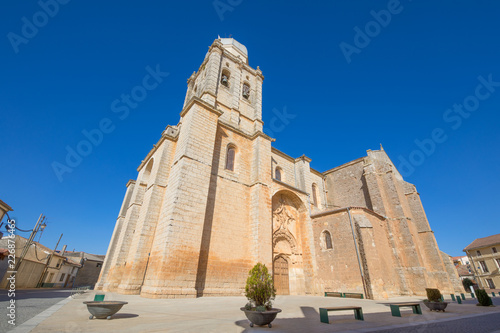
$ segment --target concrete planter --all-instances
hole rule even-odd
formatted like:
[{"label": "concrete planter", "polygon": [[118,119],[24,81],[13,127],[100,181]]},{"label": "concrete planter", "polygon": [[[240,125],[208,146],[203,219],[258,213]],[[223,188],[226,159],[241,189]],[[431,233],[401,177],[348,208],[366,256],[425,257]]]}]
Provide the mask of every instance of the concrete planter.
[{"label": "concrete planter", "polygon": [[83,304],[86,304],[88,309],[91,314],[90,319],[96,318],[101,319],[111,319],[111,316],[118,312],[123,306],[129,302],[115,301],[87,301]]},{"label": "concrete planter", "polygon": [[261,326],[262,325],[266,325],[270,328],[272,327],[271,323],[282,310],[277,308],[272,308],[271,310],[262,312],[252,310],[248,310],[243,307],[242,306],[241,310],[244,311],[246,316],[250,322],[250,326],[252,327],[255,325]]},{"label": "concrete planter", "polygon": [[445,309],[449,303],[447,302],[431,302],[426,300],[422,302],[431,310],[429,311],[440,311],[445,312]]}]

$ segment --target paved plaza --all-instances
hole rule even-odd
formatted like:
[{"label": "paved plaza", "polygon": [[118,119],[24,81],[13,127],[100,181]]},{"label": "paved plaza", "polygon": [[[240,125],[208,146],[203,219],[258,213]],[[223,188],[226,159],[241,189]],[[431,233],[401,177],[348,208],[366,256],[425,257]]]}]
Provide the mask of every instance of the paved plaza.
[{"label": "paved plaza", "polygon": [[[476,300],[468,299],[461,304],[451,301],[445,313],[430,312],[422,303],[422,315],[413,314],[411,309],[402,309],[402,317],[393,317],[388,304],[396,302],[421,301],[423,298],[407,297],[400,297],[387,300],[367,300],[312,296],[278,296],[273,304],[284,311],[274,320],[272,329],[265,327],[250,327],[247,319],[240,309],[246,302],[245,297],[209,297],[194,299],[149,299],[134,295],[123,295],[112,293],[106,293],[106,300],[117,300],[129,302],[111,320],[89,319],[89,313],[83,301],[93,300],[95,292],[91,291],[62,301],[52,309],[48,310],[10,332],[196,332],[257,332],[261,331],[276,332],[356,332],[395,331],[427,332],[434,326],[455,325],[461,320],[465,323],[475,320],[485,323],[500,319],[500,307],[479,307]],[[330,324],[320,323],[319,307],[344,306],[362,306],[364,314],[364,321],[355,320],[353,311],[329,312]],[[453,331],[458,333],[464,324],[460,324]],[[496,304],[500,298],[493,299]],[[487,329],[481,332],[493,332]]]}]

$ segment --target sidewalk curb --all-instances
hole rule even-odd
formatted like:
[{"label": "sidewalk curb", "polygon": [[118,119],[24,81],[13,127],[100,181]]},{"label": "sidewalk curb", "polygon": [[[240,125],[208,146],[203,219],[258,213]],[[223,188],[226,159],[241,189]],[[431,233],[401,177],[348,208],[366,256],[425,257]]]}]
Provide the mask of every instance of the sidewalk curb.
[{"label": "sidewalk curb", "polygon": [[73,299],[72,296],[68,296],[67,298],[62,300],[30,319],[8,332],[11,333],[27,333],[32,331],[37,326],[51,316],[63,306],[71,300]]}]

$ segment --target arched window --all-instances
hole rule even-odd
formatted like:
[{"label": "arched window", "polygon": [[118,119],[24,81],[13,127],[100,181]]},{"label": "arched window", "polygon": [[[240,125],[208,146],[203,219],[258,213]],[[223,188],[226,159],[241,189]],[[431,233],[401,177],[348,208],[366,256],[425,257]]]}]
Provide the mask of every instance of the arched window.
[{"label": "arched window", "polygon": [[227,69],[225,69],[222,71],[221,80],[221,84],[226,87],[229,87],[230,73]]},{"label": "arched window", "polygon": [[235,152],[235,147],[231,146],[229,146],[227,150],[226,157],[226,164],[225,169],[232,171],[234,171]]},{"label": "arched window", "polygon": [[312,197],[313,205],[317,207],[318,207],[317,194],[317,186],[318,185],[314,184],[312,186]]},{"label": "arched window", "polygon": [[327,231],[326,230],[322,233],[324,234],[325,248],[327,249],[331,249],[333,248],[332,243],[331,234]]},{"label": "arched window", "polygon": [[277,167],[276,167],[275,172],[275,179],[279,181],[283,180],[282,179],[281,168]]},{"label": "arched window", "polygon": [[242,95],[245,99],[249,99],[250,95],[250,85],[246,83],[244,83],[242,89]]}]

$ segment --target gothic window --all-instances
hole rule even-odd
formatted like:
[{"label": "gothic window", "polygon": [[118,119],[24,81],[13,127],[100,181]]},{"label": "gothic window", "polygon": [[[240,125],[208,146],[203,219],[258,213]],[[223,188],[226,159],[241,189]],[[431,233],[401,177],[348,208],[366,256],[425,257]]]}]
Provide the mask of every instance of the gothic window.
[{"label": "gothic window", "polygon": [[318,207],[317,192],[317,186],[318,185],[314,184],[312,186],[312,197],[313,205],[317,207]]},{"label": "gothic window", "polygon": [[224,69],[222,72],[221,79],[221,84],[226,87],[229,87],[230,72],[228,70]]},{"label": "gothic window", "polygon": [[275,179],[279,181],[283,180],[282,179],[282,172],[281,168],[277,167],[276,166],[275,173]]},{"label": "gothic window", "polygon": [[328,231],[324,231],[323,233],[324,235],[325,248],[327,249],[331,249],[333,248],[332,243],[331,235]]},{"label": "gothic window", "polygon": [[226,165],[225,169],[232,171],[234,171],[235,150],[236,149],[232,146],[229,146],[231,147],[228,147],[226,155]]},{"label": "gothic window", "polygon": [[244,83],[243,86],[242,91],[242,95],[245,99],[249,99],[250,93],[250,85],[246,83]]}]

